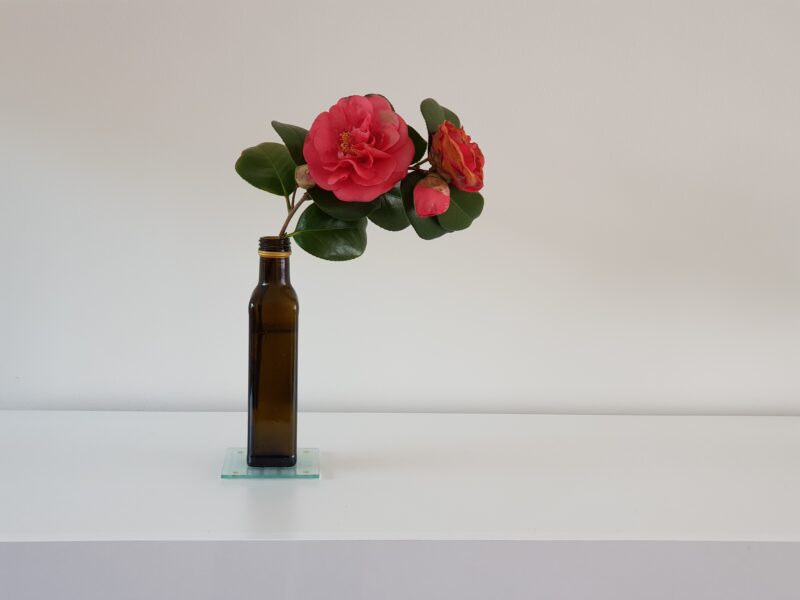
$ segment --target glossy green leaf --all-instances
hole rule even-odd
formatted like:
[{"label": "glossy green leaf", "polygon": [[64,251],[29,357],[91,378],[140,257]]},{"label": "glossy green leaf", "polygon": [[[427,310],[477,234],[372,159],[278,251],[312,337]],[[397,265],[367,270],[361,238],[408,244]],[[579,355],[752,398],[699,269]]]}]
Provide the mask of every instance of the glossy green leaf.
[{"label": "glossy green leaf", "polygon": [[461,208],[465,212],[474,220],[478,218],[482,213],[484,206],[484,198],[480,193],[474,192],[466,192],[458,189],[451,185],[450,187],[451,195],[451,202],[456,202]]},{"label": "glossy green leaf", "polygon": [[436,217],[440,225],[449,232],[465,229],[471,225],[474,219],[480,216],[483,209],[484,201],[482,195],[478,193],[464,192],[450,185],[450,206],[446,212]]},{"label": "glossy green leaf", "polygon": [[390,231],[400,231],[406,228],[410,224],[403,204],[399,185],[394,188],[379,198],[379,207],[369,215],[369,220],[381,227]]},{"label": "glossy green leaf", "polygon": [[283,123],[276,121],[272,121],[271,124],[283,141],[287,148],[294,162],[298,166],[306,163],[303,153],[303,147],[308,131],[301,127]]},{"label": "glossy green leaf", "polygon": [[366,247],[367,239],[366,230],[367,220],[363,218],[357,221],[343,221],[333,218],[324,212],[315,204],[311,204],[301,215],[295,230],[291,236],[304,250],[315,256],[326,260],[337,261],[351,260],[362,255]]},{"label": "glossy green leaf", "polygon": [[444,111],[437,101],[431,98],[424,99],[419,107],[425,121],[427,130],[429,134],[434,133],[438,127],[446,118],[445,112]]},{"label": "glossy green leaf", "polygon": [[435,217],[430,217],[424,218],[418,216],[414,208],[413,195],[413,190],[416,185],[426,174],[412,171],[401,183],[401,190],[402,198],[406,214],[412,226],[419,237],[426,240],[436,239],[448,232],[439,224]]},{"label": "glossy green leaf", "polygon": [[238,174],[250,184],[265,191],[281,196],[288,196],[297,188],[294,177],[295,165],[286,147],[282,144],[267,142],[244,150],[236,163],[235,168]]},{"label": "glossy green leaf", "polygon": [[456,203],[451,196],[450,204],[448,210],[436,217],[439,224],[446,230],[450,232],[462,230],[468,228],[471,224],[473,219],[461,209],[457,202]]},{"label": "glossy green leaf", "polygon": [[419,162],[425,155],[427,148],[427,141],[413,128],[408,125],[408,133],[414,145],[415,150],[413,159],[412,160],[413,163]]},{"label": "glossy green leaf", "polygon": [[379,198],[370,202],[345,202],[340,200],[331,192],[316,186],[307,191],[316,204],[326,213],[333,218],[346,221],[357,220],[366,217],[379,206]]},{"label": "glossy green leaf", "polygon": [[434,133],[441,123],[446,120],[450,121],[457,127],[461,126],[459,117],[451,110],[442,106],[435,99],[429,98],[422,101],[420,108],[425,121],[427,129],[430,134]]},{"label": "glossy green leaf", "polygon": [[461,127],[460,119],[455,113],[446,107],[442,107],[445,117],[445,119],[451,122],[457,127]]}]

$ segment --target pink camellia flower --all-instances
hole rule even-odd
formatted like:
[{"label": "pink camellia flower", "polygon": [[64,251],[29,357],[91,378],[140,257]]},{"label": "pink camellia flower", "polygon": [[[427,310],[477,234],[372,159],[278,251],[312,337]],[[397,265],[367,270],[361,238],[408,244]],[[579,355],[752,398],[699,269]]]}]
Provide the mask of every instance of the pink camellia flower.
[{"label": "pink camellia flower", "polygon": [[407,124],[392,108],[389,102],[381,95],[351,96],[341,99],[326,112],[321,113],[314,121],[305,140],[303,151],[312,179],[319,187],[332,192],[340,200],[350,202],[368,202],[388,191],[406,175],[414,154],[414,145],[408,134]]},{"label": "pink camellia flower", "polygon": [[462,128],[457,127],[449,121],[445,120],[437,129],[431,140],[430,156],[432,164],[438,172],[458,189],[467,192],[478,192],[483,186],[483,177],[484,157],[478,145],[472,141]]},{"label": "pink camellia flower", "polygon": [[448,184],[437,174],[431,173],[417,183],[413,191],[414,208],[417,214],[421,217],[429,217],[441,214],[448,210],[450,203],[450,190]]}]

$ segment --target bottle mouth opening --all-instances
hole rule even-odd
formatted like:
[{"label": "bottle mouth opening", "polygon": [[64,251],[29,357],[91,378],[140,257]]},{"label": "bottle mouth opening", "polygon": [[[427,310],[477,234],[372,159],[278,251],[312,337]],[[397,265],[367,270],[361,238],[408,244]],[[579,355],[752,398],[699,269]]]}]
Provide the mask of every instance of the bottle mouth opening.
[{"label": "bottle mouth opening", "polygon": [[286,237],[272,236],[267,236],[259,238],[259,255],[263,252],[280,253],[291,253],[291,243],[290,238]]}]

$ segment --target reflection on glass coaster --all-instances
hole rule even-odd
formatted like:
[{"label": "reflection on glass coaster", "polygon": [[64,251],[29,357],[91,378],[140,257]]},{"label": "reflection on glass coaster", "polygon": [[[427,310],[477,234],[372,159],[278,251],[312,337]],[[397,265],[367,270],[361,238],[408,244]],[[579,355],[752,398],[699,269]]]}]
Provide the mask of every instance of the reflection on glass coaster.
[{"label": "reflection on glass coaster", "polygon": [[251,467],[247,465],[247,453],[246,448],[227,448],[224,465],[222,470],[221,477],[227,479],[263,479],[306,478],[316,479],[320,478],[319,463],[319,448],[298,448],[297,463],[292,467]]}]

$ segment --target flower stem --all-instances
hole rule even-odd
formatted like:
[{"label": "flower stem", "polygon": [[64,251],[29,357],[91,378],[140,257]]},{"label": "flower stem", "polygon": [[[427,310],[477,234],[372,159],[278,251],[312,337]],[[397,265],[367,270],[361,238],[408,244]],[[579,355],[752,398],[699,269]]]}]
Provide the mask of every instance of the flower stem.
[{"label": "flower stem", "polygon": [[292,218],[299,208],[305,201],[310,199],[308,193],[304,193],[300,200],[295,203],[290,210],[283,224],[279,233],[279,237],[286,237],[286,230]]},{"label": "flower stem", "polygon": [[294,188],[296,189],[292,192],[290,206],[288,206],[286,207],[290,210],[295,205],[295,201],[297,190],[297,188]]}]

